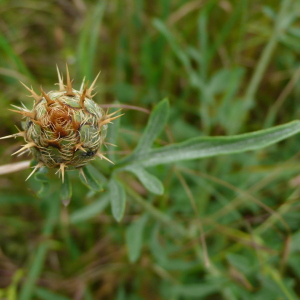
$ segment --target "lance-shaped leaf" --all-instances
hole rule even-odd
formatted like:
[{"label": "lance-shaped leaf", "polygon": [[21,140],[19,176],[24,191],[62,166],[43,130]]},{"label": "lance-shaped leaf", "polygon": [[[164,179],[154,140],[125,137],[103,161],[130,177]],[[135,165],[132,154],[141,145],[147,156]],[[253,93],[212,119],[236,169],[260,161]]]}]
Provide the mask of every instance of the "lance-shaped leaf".
[{"label": "lance-shaped leaf", "polygon": [[168,118],[169,112],[169,103],[167,98],[161,101],[154,109],[151,114],[145,130],[142,136],[139,140],[138,144],[134,151],[135,152],[137,153],[142,152],[149,149],[152,145],[154,141],[164,128]]},{"label": "lance-shaped leaf", "polygon": [[174,163],[180,161],[197,159],[206,157],[210,157],[223,154],[230,154],[260,149],[276,143],[300,132],[300,121],[292,121],[292,122],[267,129],[254,132],[231,136],[205,137],[199,137],[188,140],[184,142],[162,147],[148,151],[137,153],[123,162],[118,167],[124,167],[127,165],[152,166],[163,164]]},{"label": "lance-shaped leaf", "polygon": [[136,262],[140,256],[143,242],[143,234],[146,223],[148,219],[148,216],[149,215],[145,214],[136,221],[129,225],[126,232],[126,240],[127,248],[129,259],[132,263]]},{"label": "lance-shaped leaf", "polygon": [[167,263],[169,261],[165,247],[162,246],[159,240],[159,233],[161,225],[161,224],[159,221],[152,225],[154,225],[151,235],[149,237],[149,249],[152,254],[153,258],[158,262],[158,264],[164,267]]},{"label": "lance-shaped leaf", "polygon": [[39,299],[48,300],[54,300],[52,299],[59,300],[70,300],[71,298],[61,295],[44,288],[38,287],[36,287],[34,292],[36,297]]},{"label": "lance-shaped leaf", "polygon": [[81,169],[80,177],[81,181],[91,189],[95,191],[102,191],[103,189],[98,180],[92,175],[87,166],[86,166]]},{"label": "lance-shaped leaf", "polygon": [[111,203],[112,214],[115,219],[119,222],[120,222],[123,217],[125,211],[126,199],[126,195],[125,191],[123,187],[119,182],[114,179],[111,179],[109,183],[109,195]]},{"label": "lance-shaped leaf", "polygon": [[62,202],[66,207],[69,204],[72,196],[72,186],[69,177],[68,173],[65,173],[64,180],[64,182],[62,183],[61,194],[61,198]]},{"label": "lance-shaped leaf", "polygon": [[151,174],[143,168],[135,165],[127,168],[125,169],[128,171],[132,173],[137,177],[147,190],[157,195],[162,195],[164,191],[164,188],[162,183],[158,178]]},{"label": "lance-shaped leaf", "polygon": [[35,179],[41,183],[41,187],[37,194],[38,196],[42,198],[48,195],[50,187],[49,179],[47,178],[46,174],[48,173],[48,169],[46,167],[42,167],[44,168],[39,169],[36,173],[34,177]]},{"label": "lance-shaped leaf", "polygon": [[70,216],[70,223],[73,224],[78,224],[76,223],[84,222],[98,215],[108,206],[109,202],[109,198],[107,195],[103,196],[101,194],[101,198],[97,200],[86,206],[84,206],[77,210],[73,212]]},{"label": "lance-shaped leaf", "polygon": [[[117,118],[117,119],[113,121],[113,123],[109,125],[107,133],[106,142],[111,143],[106,145],[108,154],[107,155],[110,160],[114,162],[116,161],[116,158],[114,153],[115,149],[113,145],[117,145],[117,138],[118,132],[120,125],[121,118]],[[117,110],[112,110],[112,112],[116,111]]]}]

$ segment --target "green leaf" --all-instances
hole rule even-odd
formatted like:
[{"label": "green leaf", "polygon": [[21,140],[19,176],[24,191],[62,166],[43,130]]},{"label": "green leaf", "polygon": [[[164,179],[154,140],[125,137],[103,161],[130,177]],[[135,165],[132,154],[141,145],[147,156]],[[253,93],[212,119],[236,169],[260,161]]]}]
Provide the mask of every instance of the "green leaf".
[{"label": "green leaf", "polygon": [[[199,75],[194,69],[188,55],[188,52],[184,51],[181,47],[180,43],[176,40],[174,36],[163,22],[159,19],[155,18],[152,23],[155,28],[165,37],[174,53],[183,66],[188,76],[191,85],[196,88],[200,90],[204,91],[206,86],[203,80]],[[201,56],[200,52],[198,56]]]},{"label": "green leaf", "polygon": [[255,265],[255,262],[251,261],[249,256],[242,255],[234,253],[228,253],[227,252],[226,257],[229,263],[244,274],[251,271],[251,267],[252,269]]},{"label": "green leaf", "polygon": [[222,280],[223,279],[220,279],[216,280],[211,280],[196,284],[178,285],[173,287],[172,290],[173,294],[177,296],[178,298],[179,296],[186,297],[197,297],[197,299],[204,299],[201,297],[205,297],[218,292],[222,289],[222,284],[223,286],[226,281],[226,279]]},{"label": "green leaf", "polygon": [[67,206],[69,203],[71,199],[72,195],[72,187],[67,171],[64,176],[64,182],[62,183],[61,194],[61,199],[64,205]]},{"label": "green leaf", "polygon": [[[191,62],[187,54],[184,50],[182,50],[180,45],[173,35],[166,26],[160,19],[155,18],[152,22],[153,26],[166,38],[172,50],[175,54],[184,67],[187,73],[190,77],[193,77],[195,73],[192,67]],[[198,80],[198,84],[203,87],[203,83],[200,78],[196,78],[200,80]],[[195,77],[195,82],[197,81]]]},{"label": "green leaf", "polygon": [[99,170],[100,167],[103,166],[100,159],[96,159],[98,160],[94,160],[91,162],[93,163],[88,165],[88,168],[91,174],[97,181],[102,183],[104,186],[107,182],[107,179]]},{"label": "green leaf", "polygon": [[300,230],[299,230],[292,234],[292,236],[290,248],[290,252],[293,253],[299,251],[300,251]]},{"label": "green leaf", "polygon": [[42,198],[48,195],[50,187],[49,179],[47,178],[46,174],[48,173],[48,169],[45,167],[43,167],[38,170],[34,176],[35,179],[41,183],[41,187],[37,194],[40,198]]},{"label": "green leaf", "polygon": [[106,5],[106,1],[98,1],[95,5],[91,7],[89,12],[87,12],[86,16],[86,20],[83,20],[83,27],[80,33],[78,45],[77,53],[79,72],[82,72],[82,76],[86,76],[87,80],[93,80],[93,69],[95,65],[96,58],[98,45],[99,41],[99,33]]},{"label": "green leaf", "polygon": [[[18,269],[20,270],[16,270],[12,277],[11,283],[7,289],[7,298],[5,298],[5,299],[10,300],[16,300],[20,284],[20,283],[24,277],[24,270],[22,269]],[[0,299],[4,299],[1,297]]]},{"label": "green leaf", "polygon": [[39,299],[44,300],[54,300],[52,299],[61,300],[69,300],[70,298],[60,295],[49,290],[44,288],[40,288],[40,287],[35,289],[35,294]]},{"label": "green leaf", "polygon": [[142,136],[139,140],[138,144],[134,151],[134,152],[139,153],[137,152],[142,152],[149,149],[152,145],[157,136],[161,133],[164,128],[168,118],[169,112],[169,102],[167,98],[165,98],[156,106],[151,114],[145,130]]},{"label": "green leaf", "polygon": [[19,54],[15,52],[14,48],[12,46],[11,42],[7,39],[5,38],[3,34],[1,34],[0,37],[0,48],[2,56],[4,52],[10,60],[13,61],[17,69],[23,74],[32,79],[33,79],[33,76],[22,60]]},{"label": "green leaf", "polygon": [[[107,142],[117,145],[117,141],[118,131],[120,126],[121,118],[118,118],[114,120],[113,123],[108,126],[107,134],[106,139]],[[110,160],[114,162],[116,161],[115,152],[115,147],[111,145],[107,145],[107,150],[108,154],[107,155]],[[111,113],[116,111],[116,109],[112,109]]]},{"label": "green leaf", "polygon": [[82,169],[84,176],[83,176],[81,172],[79,178],[80,176],[81,181],[91,189],[95,191],[102,191],[103,189],[98,180],[93,177],[87,166],[86,166],[82,168]]},{"label": "green leaf", "polygon": [[26,272],[26,276],[23,278],[23,282],[19,292],[18,299],[23,300],[29,300],[33,298],[32,296],[33,292],[38,280],[41,276],[44,266],[50,244],[49,242],[49,238],[52,234],[56,225],[57,225],[59,213],[60,206],[60,202],[58,201],[59,195],[57,191],[52,189],[46,196],[44,204],[48,204],[46,210],[47,214],[40,237],[41,237],[41,241],[36,248],[32,253],[32,259],[28,268]]},{"label": "green leaf", "polygon": [[143,234],[146,223],[148,219],[148,215],[144,213],[144,215],[134,222],[129,226],[126,232],[126,241],[129,259],[132,263],[136,262],[140,256],[143,242]]},{"label": "green leaf", "polygon": [[147,190],[157,195],[162,195],[164,191],[164,188],[162,183],[158,178],[151,174],[143,168],[138,166],[132,166],[127,168],[126,169],[126,170],[132,173],[137,177]]},{"label": "green leaf", "polygon": [[199,137],[188,140],[184,142],[162,147],[145,152],[135,154],[127,160],[124,160],[124,164],[118,167],[123,167],[125,163],[128,164],[143,166],[153,166],[163,164],[174,163],[180,161],[197,159],[206,157],[210,157],[223,154],[230,154],[260,149],[276,143],[300,132],[300,121],[292,121],[292,122],[267,129],[254,132],[231,136],[205,137]]},{"label": "green leaf", "polygon": [[73,212],[70,216],[70,223],[73,224],[83,222],[92,218],[97,215],[98,215],[108,206],[109,202],[109,198],[106,194],[105,196],[101,196],[101,198],[88,205],[81,208]]},{"label": "green leaf", "polygon": [[125,191],[123,187],[119,182],[114,179],[110,179],[112,180],[109,183],[109,195],[111,203],[111,207],[113,216],[118,222],[120,222],[123,216],[125,211],[126,199],[126,195]]},{"label": "green leaf", "polygon": [[158,263],[160,265],[164,267],[167,263],[168,261],[168,257],[166,251],[166,249],[160,244],[159,237],[160,226],[161,226],[160,222],[156,222],[156,223],[154,226],[152,233],[150,237],[149,244],[150,251],[153,257]]}]

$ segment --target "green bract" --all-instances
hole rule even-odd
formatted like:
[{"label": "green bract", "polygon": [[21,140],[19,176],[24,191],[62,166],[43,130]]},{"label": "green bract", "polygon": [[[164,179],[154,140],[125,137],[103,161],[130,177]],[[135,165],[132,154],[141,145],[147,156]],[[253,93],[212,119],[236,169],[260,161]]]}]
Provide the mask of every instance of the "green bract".
[{"label": "green bract", "polygon": [[16,134],[7,137],[23,136],[27,144],[13,154],[30,152],[38,162],[32,174],[39,168],[43,166],[51,168],[59,168],[63,179],[65,167],[70,170],[82,167],[97,156],[109,160],[100,152],[100,148],[104,141],[106,135],[108,123],[122,115],[114,116],[117,112],[110,114],[106,114],[92,99],[92,94],[97,77],[89,88],[84,87],[84,81],[79,91],[72,88],[70,77],[67,68],[67,84],[65,87],[58,69],[59,90],[46,93],[41,89],[42,94],[38,95],[31,89],[24,85],[30,92],[35,101],[32,111],[25,108],[17,107],[18,109],[13,111],[21,114],[26,118],[22,124],[23,130]]}]

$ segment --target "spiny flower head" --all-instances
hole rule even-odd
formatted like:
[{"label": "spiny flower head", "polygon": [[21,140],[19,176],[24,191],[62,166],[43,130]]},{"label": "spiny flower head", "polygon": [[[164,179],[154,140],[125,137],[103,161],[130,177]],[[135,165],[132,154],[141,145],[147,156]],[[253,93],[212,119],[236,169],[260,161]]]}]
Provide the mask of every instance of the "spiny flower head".
[{"label": "spiny flower head", "polygon": [[23,131],[3,138],[22,136],[26,142],[24,146],[13,154],[22,154],[30,151],[33,156],[38,162],[33,171],[27,179],[39,168],[45,166],[51,168],[58,168],[64,180],[64,170],[80,169],[97,156],[110,162],[100,151],[100,147],[104,142],[106,135],[108,123],[122,115],[114,116],[118,111],[111,114],[105,113],[92,99],[92,92],[99,74],[97,76],[91,86],[84,85],[84,79],[79,91],[73,89],[69,74],[67,66],[67,84],[65,85],[57,67],[59,84],[58,82],[59,90],[51,91],[47,93],[41,88],[41,95],[39,95],[22,83],[34,99],[33,109],[30,110],[24,107],[15,107],[19,110],[11,110],[20,114],[25,118],[22,123]]}]

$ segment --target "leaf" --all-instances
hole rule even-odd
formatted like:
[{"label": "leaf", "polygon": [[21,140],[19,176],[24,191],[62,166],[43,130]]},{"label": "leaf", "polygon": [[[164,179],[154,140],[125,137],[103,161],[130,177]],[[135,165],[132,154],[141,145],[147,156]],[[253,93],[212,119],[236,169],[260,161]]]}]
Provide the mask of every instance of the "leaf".
[{"label": "leaf", "polygon": [[72,195],[72,186],[69,177],[68,173],[66,171],[64,178],[64,182],[62,183],[61,194],[61,199],[64,205],[67,206],[69,203],[71,199]]},{"label": "leaf", "polygon": [[276,143],[300,132],[300,121],[292,121],[292,122],[267,129],[261,130],[254,132],[231,136],[211,137],[199,137],[188,140],[184,142],[162,147],[134,155],[127,160],[125,160],[123,165],[120,164],[118,167],[125,167],[124,164],[130,165],[149,166],[153,166],[163,164],[174,163],[180,161],[197,159],[206,157],[210,157],[223,154],[230,154],[260,149]]},{"label": "leaf", "polygon": [[196,284],[178,285],[173,287],[172,290],[173,294],[177,296],[178,298],[179,296],[186,297],[198,297],[195,299],[204,299],[201,297],[205,297],[218,292],[222,289],[222,284],[223,286],[226,281],[226,279],[221,280],[221,279],[217,280],[211,280]]},{"label": "leaf", "polygon": [[47,195],[46,199],[42,202],[45,204],[48,204],[46,210],[47,216],[46,216],[42,231],[40,235],[41,241],[36,248],[32,253],[32,259],[28,268],[26,275],[23,279],[22,285],[19,292],[18,299],[21,300],[28,300],[33,298],[32,295],[43,270],[48,250],[50,245],[49,241],[49,237],[52,236],[54,229],[58,222],[59,211],[61,202],[57,201],[59,197],[59,193],[53,188]]},{"label": "leaf", "polygon": [[167,98],[165,98],[156,106],[151,114],[145,130],[142,136],[139,140],[138,144],[134,151],[135,152],[142,152],[149,149],[152,145],[157,136],[161,133],[164,128],[168,118],[169,112],[169,102]]},{"label": "leaf", "polygon": [[50,300],[54,299],[59,300],[69,300],[70,298],[60,295],[49,290],[44,288],[40,288],[40,287],[35,289],[35,294],[39,299],[44,300]]},{"label": "leaf", "polygon": [[14,48],[9,40],[6,39],[2,33],[0,36],[0,48],[2,56],[4,52],[10,60],[14,62],[15,65],[20,72],[21,73],[32,79],[34,78],[33,76],[20,57],[15,51]]},{"label": "leaf", "polygon": [[[100,159],[92,161],[92,162],[93,164],[90,164],[89,163],[88,168],[91,174],[97,181],[102,183],[104,186],[107,181],[107,179],[99,170],[99,166],[102,166],[101,161]],[[94,164],[95,164],[96,165],[92,165]]]},{"label": "leaf", "polygon": [[49,180],[46,175],[48,173],[48,169],[45,167],[43,167],[38,170],[34,176],[35,179],[41,183],[41,187],[37,194],[40,198],[42,198],[48,195],[49,189],[50,189],[50,185]]},{"label": "leaf", "polygon": [[155,28],[166,38],[173,52],[174,52],[178,59],[182,64],[185,68],[188,74],[192,72],[192,68],[191,63],[188,56],[185,52],[185,51],[181,49],[180,45],[177,41],[173,35],[166,26],[160,19],[155,18],[152,23]]},{"label": "leaf", "polygon": [[191,61],[189,58],[188,53],[182,49],[179,43],[163,22],[159,19],[155,18],[152,23],[155,28],[165,37],[174,53],[183,66],[189,78],[190,82],[191,85],[198,89],[203,90],[205,89],[205,84],[202,79],[193,68]]},{"label": "leaf", "polygon": [[247,256],[234,253],[227,253],[226,256],[226,258],[230,264],[240,271],[244,274],[247,274],[248,271],[249,273],[251,269],[255,264],[256,263],[250,260],[250,256]]},{"label": "leaf", "polygon": [[[5,299],[10,300],[16,300],[19,288],[20,283],[24,277],[24,270],[20,269],[19,270],[15,270],[17,271],[13,274],[9,287],[7,287],[7,298],[5,298]],[[3,299],[2,297],[0,295],[0,299]]]},{"label": "leaf", "polygon": [[159,237],[160,223],[158,222],[155,223],[149,242],[149,246],[151,253],[154,258],[158,263],[160,265],[164,267],[167,264],[168,260],[168,256],[167,256],[165,248],[161,245],[159,241]]},{"label": "leaf", "polygon": [[106,5],[106,1],[100,1],[92,7],[86,16],[86,20],[84,20],[83,25],[79,38],[77,52],[78,64],[79,70],[83,75],[87,77],[87,80],[93,80],[93,69],[95,65],[96,58],[99,39],[99,33]]},{"label": "leaf", "polygon": [[91,189],[95,191],[102,191],[103,189],[98,180],[92,175],[87,166],[86,166],[82,168],[82,169],[84,176],[81,173],[79,177],[80,177],[81,181]]},{"label": "leaf", "polygon": [[164,191],[164,188],[162,183],[158,178],[151,174],[143,168],[138,166],[134,166],[126,168],[126,170],[132,173],[137,177],[147,190],[157,195],[162,195]]},{"label": "leaf", "polygon": [[[117,144],[117,138],[118,132],[120,125],[121,118],[118,118],[114,120],[113,123],[108,126],[106,141],[112,144],[118,145]],[[115,154],[115,147],[111,145],[107,145],[107,150],[108,154],[107,155],[110,160],[114,162],[116,161]],[[112,109],[111,113],[116,111],[116,109]]]},{"label": "leaf", "polygon": [[148,216],[149,215],[145,214],[136,221],[129,225],[126,232],[126,241],[129,259],[132,263],[136,262],[140,256],[141,251],[143,242],[143,234],[146,223],[148,219]]},{"label": "leaf", "polygon": [[70,223],[73,224],[83,222],[92,218],[99,214],[107,207],[109,203],[109,199],[108,195],[104,195],[106,196],[101,196],[101,198],[88,205],[83,207],[80,209],[73,212],[70,216]]},{"label": "leaf", "polygon": [[[289,285],[289,278],[285,277],[284,279],[278,270],[270,265],[267,265],[265,272],[266,270],[266,274],[270,275],[266,278],[263,278],[266,284],[269,280],[269,287],[274,286],[272,289],[277,295],[280,298],[286,299],[293,300],[299,299],[293,290],[292,285],[294,285],[293,283]],[[270,277],[271,278],[273,282],[270,282]]]},{"label": "leaf", "polygon": [[300,230],[296,231],[296,232],[292,234],[292,239],[290,247],[290,252],[293,253],[299,251],[300,251]]},{"label": "leaf", "polygon": [[125,191],[123,187],[119,182],[114,179],[110,179],[112,180],[109,183],[109,194],[111,205],[112,213],[114,218],[119,222],[120,222],[123,217],[125,211],[126,199],[126,195]]}]

